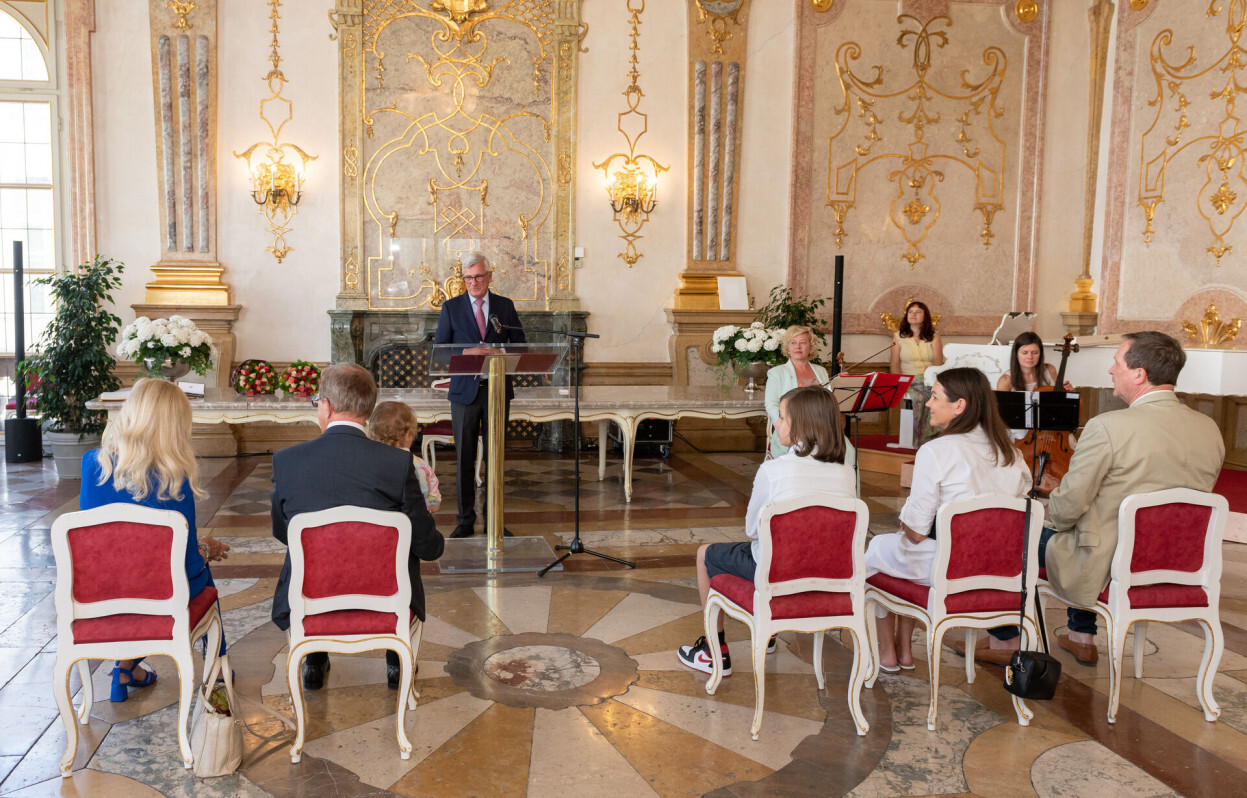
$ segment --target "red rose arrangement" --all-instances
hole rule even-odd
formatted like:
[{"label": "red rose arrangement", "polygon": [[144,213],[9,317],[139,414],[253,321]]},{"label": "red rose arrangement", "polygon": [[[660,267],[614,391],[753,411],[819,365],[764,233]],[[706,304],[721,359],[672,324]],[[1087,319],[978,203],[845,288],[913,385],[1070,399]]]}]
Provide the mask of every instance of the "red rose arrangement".
[{"label": "red rose arrangement", "polygon": [[306,397],[313,395],[318,391],[320,374],[319,367],[309,362],[301,360],[296,360],[288,367],[283,372],[280,379],[280,387],[285,394]]},{"label": "red rose arrangement", "polygon": [[277,379],[275,371],[272,365],[266,361],[260,360],[248,360],[240,365],[235,375],[234,384],[235,390],[248,396],[252,396],[275,393],[277,385]]}]

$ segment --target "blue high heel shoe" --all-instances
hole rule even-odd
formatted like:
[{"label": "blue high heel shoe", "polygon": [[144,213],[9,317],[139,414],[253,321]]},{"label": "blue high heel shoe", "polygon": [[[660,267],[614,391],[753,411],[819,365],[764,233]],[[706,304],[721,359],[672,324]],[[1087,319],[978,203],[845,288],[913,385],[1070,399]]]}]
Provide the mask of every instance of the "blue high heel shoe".
[{"label": "blue high heel shoe", "polygon": [[[127,700],[129,687],[145,687],[154,684],[157,679],[156,673],[139,667],[144,658],[138,658],[129,669],[120,667],[120,662],[116,661],[114,667],[111,672],[112,678],[110,697],[110,702],[123,702]],[[137,680],[134,673],[137,669],[145,675],[142,680]],[[130,681],[123,684],[120,679],[123,672]]]}]

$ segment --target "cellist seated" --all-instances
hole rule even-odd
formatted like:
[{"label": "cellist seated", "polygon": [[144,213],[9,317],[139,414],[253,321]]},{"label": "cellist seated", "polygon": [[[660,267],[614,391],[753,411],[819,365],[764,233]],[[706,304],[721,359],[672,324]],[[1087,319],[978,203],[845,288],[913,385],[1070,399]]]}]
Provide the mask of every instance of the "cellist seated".
[{"label": "cellist seated", "polygon": [[[1057,372],[1055,367],[1044,362],[1043,343],[1039,336],[1032,332],[1024,332],[1014,341],[1011,353],[1009,372],[1001,376],[995,388],[1000,391],[1034,391],[1056,384]],[[1066,379],[1062,387],[1067,391],[1072,391],[1075,387]]]},{"label": "cellist seated", "polygon": [[[1022,332],[1014,341],[1011,352],[1009,371],[1000,377],[996,387],[998,391],[1051,391],[1060,379],[1064,391],[1074,391],[1074,386],[1058,374],[1055,367],[1044,362],[1043,342],[1035,332]],[[1068,469],[1069,460],[1076,445],[1075,435],[1067,432],[1043,432],[1037,444],[1035,433],[1023,430],[1015,430],[1011,433],[1017,441],[1016,445],[1025,455],[1034,475],[1039,472],[1035,461],[1041,452],[1047,453],[1037,487],[1039,495],[1046,496],[1056,487]],[[1062,369],[1067,353],[1062,356]]]}]

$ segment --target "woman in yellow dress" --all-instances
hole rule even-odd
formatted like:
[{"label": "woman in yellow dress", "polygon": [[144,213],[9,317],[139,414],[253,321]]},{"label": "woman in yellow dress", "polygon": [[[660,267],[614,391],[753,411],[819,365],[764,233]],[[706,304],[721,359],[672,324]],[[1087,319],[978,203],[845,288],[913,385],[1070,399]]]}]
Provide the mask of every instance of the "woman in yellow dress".
[{"label": "woman in yellow dress", "polygon": [[916,448],[928,438],[929,414],[926,404],[931,395],[930,390],[922,380],[927,367],[944,365],[941,336],[935,331],[929,307],[919,301],[912,301],[906,306],[905,316],[893,338],[890,356],[890,372],[914,376],[914,380],[905,398],[911,401],[913,410],[913,440]]}]

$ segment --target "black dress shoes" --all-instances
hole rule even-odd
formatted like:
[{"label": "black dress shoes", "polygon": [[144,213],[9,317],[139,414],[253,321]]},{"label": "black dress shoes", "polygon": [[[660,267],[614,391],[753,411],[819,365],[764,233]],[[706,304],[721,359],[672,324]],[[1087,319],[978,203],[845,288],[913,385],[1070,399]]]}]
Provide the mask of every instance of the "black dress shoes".
[{"label": "black dress shoes", "polygon": [[474,533],[474,529],[472,525],[468,524],[458,524],[450,536],[453,539],[471,537]]},{"label": "black dress shoes", "polygon": [[[401,669],[399,664],[387,664],[387,685],[390,690],[398,690],[401,675]],[[413,670],[412,675],[414,679],[418,671],[418,663],[413,663]]]},{"label": "black dress shoes", "polygon": [[323,659],[314,660],[312,656],[305,658],[302,668],[302,683],[303,689],[313,691],[323,689],[325,676],[330,668],[330,662],[326,654]]}]

